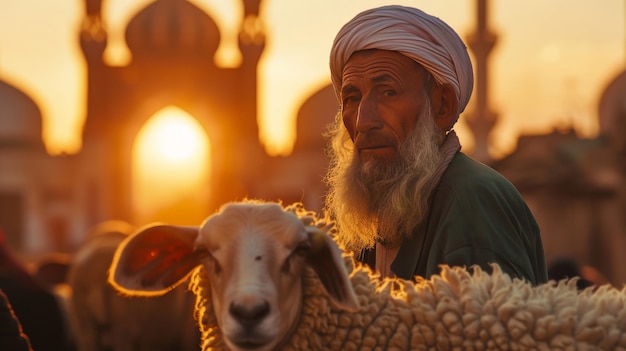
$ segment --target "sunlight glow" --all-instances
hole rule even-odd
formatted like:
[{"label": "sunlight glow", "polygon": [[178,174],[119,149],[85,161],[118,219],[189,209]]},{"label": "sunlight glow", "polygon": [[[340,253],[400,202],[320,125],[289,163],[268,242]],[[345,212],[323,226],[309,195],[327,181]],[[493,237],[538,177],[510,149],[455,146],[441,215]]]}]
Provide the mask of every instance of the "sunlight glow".
[{"label": "sunlight glow", "polygon": [[175,114],[180,111],[163,111],[156,122],[160,125],[154,128],[151,137],[157,145],[156,153],[163,156],[165,161],[168,161],[174,164],[187,162],[194,158],[194,153],[198,152],[202,147],[202,139],[197,127]]},{"label": "sunlight glow", "polygon": [[[491,57],[490,77],[492,81],[490,102],[498,113],[497,132],[492,133],[494,150],[503,155],[515,149],[518,135],[549,132],[569,112],[571,99],[568,95],[546,97],[545,91],[557,91],[563,88],[562,80],[572,78],[581,83],[580,95],[576,96],[576,131],[587,138],[597,135],[597,97],[608,83],[624,70],[624,2],[620,0],[607,0],[596,3],[588,0],[562,0],[548,1],[531,0],[527,1],[505,1],[497,3],[490,17],[492,28],[500,37]],[[271,155],[286,155],[292,148],[296,101],[302,93],[323,79],[329,79],[328,52],[335,34],[346,21],[364,8],[393,3],[411,5],[439,15],[464,37],[475,30],[473,3],[454,0],[371,0],[367,1],[331,0],[307,1],[276,0],[263,2],[261,16],[266,25],[267,40],[259,67],[259,115],[261,139]],[[86,114],[87,65],[84,56],[77,43],[78,25],[86,12],[81,1],[26,0],[22,1],[0,0],[0,78],[20,87],[37,102],[42,111],[44,141],[50,154],[78,153],[82,145],[81,134]],[[220,0],[188,0],[209,14],[220,29],[220,44],[214,60],[222,67],[238,68],[242,58],[238,48],[238,35],[245,2]],[[132,58],[124,39],[127,23],[154,0],[111,0],[102,3],[102,17],[107,29],[107,47],[104,53],[105,64],[116,66],[128,65]],[[537,63],[529,58],[539,58]]]},{"label": "sunlight glow", "polygon": [[[137,219],[141,222],[152,221],[155,217],[173,222],[192,222],[202,220],[208,202],[206,186],[209,182],[210,143],[200,124],[191,116],[184,111],[174,106],[168,106],[156,113],[143,127],[138,134],[133,149],[133,199]],[[181,211],[181,206],[186,208]]]}]

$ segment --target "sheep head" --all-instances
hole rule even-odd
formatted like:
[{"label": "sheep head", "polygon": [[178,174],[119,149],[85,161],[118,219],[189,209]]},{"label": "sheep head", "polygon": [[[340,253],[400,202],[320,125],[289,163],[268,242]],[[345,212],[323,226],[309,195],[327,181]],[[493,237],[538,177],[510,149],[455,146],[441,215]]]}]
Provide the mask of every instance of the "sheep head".
[{"label": "sheep head", "polygon": [[297,207],[286,208],[276,203],[248,201],[227,204],[217,213],[211,216],[199,227],[187,227],[157,224],[142,229],[124,241],[117,251],[111,267],[109,280],[116,289],[127,295],[146,296],[163,294],[183,282],[197,266],[203,265],[209,277],[212,303],[218,325],[228,347],[234,350],[273,350],[287,337],[297,323],[302,304],[302,274],[307,264],[316,271],[334,306],[345,311],[355,311],[358,306],[339,248],[326,231],[313,223],[310,217],[300,216]]}]

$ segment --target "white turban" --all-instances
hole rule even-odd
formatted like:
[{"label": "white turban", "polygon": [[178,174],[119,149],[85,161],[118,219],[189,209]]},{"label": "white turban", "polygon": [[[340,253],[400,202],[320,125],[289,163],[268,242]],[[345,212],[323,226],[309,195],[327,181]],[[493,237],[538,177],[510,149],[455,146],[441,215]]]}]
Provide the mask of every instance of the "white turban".
[{"label": "white turban", "polygon": [[416,61],[432,74],[438,83],[450,83],[454,89],[458,102],[458,115],[464,110],[470,98],[473,87],[473,70],[466,46],[456,32],[443,21],[415,8],[395,5],[391,5],[367,10],[360,13],[342,27],[335,39],[330,54],[330,65],[331,77],[335,92],[339,99],[341,90],[343,70],[346,63],[354,52],[369,49],[378,49],[398,52]]}]

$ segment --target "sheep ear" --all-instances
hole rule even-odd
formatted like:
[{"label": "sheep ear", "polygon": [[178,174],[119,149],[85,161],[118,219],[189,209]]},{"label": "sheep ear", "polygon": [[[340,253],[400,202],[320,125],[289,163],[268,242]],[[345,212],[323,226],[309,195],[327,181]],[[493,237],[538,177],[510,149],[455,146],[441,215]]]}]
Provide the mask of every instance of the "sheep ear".
[{"label": "sheep ear", "polygon": [[351,284],[339,247],[327,233],[316,227],[306,227],[311,245],[311,252],[307,259],[309,264],[316,272],[329,295],[333,303],[336,307],[350,312],[354,312],[358,310],[359,306],[354,290]]},{"label": "sheep ear", "polygon": [[198,235],[199,228],[164,225],[159,224],[146,227],[133,234],[124,240],[117,249],[109,271],[109,281],[117,290],[128,295],[142,295],[151,296],[164,294],[174,288],[187,278],[193,269],[200,264],[203,254],[194,251],[194,242]]}]

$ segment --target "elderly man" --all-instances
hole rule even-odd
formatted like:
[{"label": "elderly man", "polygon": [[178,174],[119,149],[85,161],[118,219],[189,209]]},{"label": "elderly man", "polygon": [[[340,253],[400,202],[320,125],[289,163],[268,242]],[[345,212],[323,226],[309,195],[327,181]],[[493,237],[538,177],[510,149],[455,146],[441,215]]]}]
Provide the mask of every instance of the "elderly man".
[{"label": "elderly man", "polygon": [[330,64],[332,83],[341,107],[340,117],[331,133],[332,158],[327,180],[330,188],[326,204],[339,229],[339,239],[347,248],[356,252],[359,260],[368,264],[382,275],[410,279],[417,275],[427,278],[439,272],[441,264],[470,267],[477,265],[489,272],[494,262],[509,274],[536,284],[547,281],[547,271],[539,228],[531,212],[514,186],[494,170],[462,153],[459,140],[452,128],[469,101],[473,86],[472,66],[465,45],[453,29],[439,19],[414,8],[399,6],[386,6],[362,12],[347,23],[338,33],[331,49]]}]

